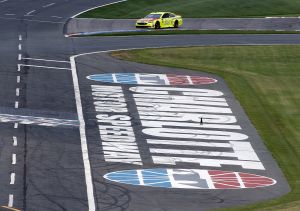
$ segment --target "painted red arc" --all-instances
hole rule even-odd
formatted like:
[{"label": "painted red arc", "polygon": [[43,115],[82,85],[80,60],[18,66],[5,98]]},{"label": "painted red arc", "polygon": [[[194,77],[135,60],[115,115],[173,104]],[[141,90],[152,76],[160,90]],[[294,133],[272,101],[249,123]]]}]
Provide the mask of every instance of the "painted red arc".
[{"label": "painted red arc", "polygon": [[274,184],[274,180],[270,178],[258,175],[251,174],[247,173],[235,172],[230,172],[215,170],[209,170],[208,172],[211,177],[213,183],[216,189],[225,189],[229,188],[231,189],[250,188],[263,187],[267,186],[272,185]]}]

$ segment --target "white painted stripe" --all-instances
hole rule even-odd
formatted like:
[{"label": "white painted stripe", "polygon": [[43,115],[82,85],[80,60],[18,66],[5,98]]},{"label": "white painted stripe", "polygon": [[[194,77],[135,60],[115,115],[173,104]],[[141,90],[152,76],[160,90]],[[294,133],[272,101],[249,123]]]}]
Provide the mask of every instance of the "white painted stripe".
[{"label": "white painted stripe", "polygon": [[14,197],[14,195],[13,194],[9,194],[8,208],[9,207],[13,207]]},{"label": "white painted stripe", "polygon": [[0,3],[3,3],[9,1],[7,0],[4,0],[0,1]]},{"label": "white painted stripe", "polygon": [[19,102],[17,101],[15,101],[15,108],[19,108]]},{"label": "white painted stripe", "polygon": [[64,63],[71,63],[69,61],[57,60],[42,59],[36,58],[32,58],[26,57],[28,58],[23,58],[23,60],[28,60],[43,61],[53,62]]},{"label": "white painted stripe", "polygon": [[139,181],[140,185],[144,185],[143,175],[142,174],[142,170],[137,170],[137,174]]},{"label": "white painted stripe", "polygon": [[22,45],[20,43],[18,46],[18,50],[22,50]]},{"label": "white painted stripe", "polygon": [[17,161],[16,160],[16,154],[12,154],[12,164],[15,165]]},{"label": "white painted stripe", "polygon": [[18,66],[17,70],[19,73],[21,69],[21,65],[19,63]]},{"label": "white painted stripe", "polygon": [[198,171],[201,176],[201,178],[205,179],[209,188],[211,189],[215,189],[214,182],[213,184],[212,179],[207,170],[198,170]]},{"label": "white painted stripe", "polygon": [[22,41],[22,35],[19,35],[19,41]]},{"label": "white painted stripe", "polygon": [[34,67],[38,68],[53,69],[58,69],[71,70],[70,68],[64,68],[56,67],[48,66],[44,66],[32,65],[18,64],[21,66]]},{"label": "white painted stripe", "polygon": [[56,16],[50,16],[53,18],[62,18],[64,17]]},{"label": "white painted stripe", "polygon": [[11,13],[7,14],[4,15],[8,16],[14,16],[16,14],[12,14]]},{"label": "white painted stripe", "polygon": [[16,96],[19,96],[20,90],[19,88],[16,88]]},{"label": "white painted stripe", "polygon": [[83,11],[72,16],[71,18],[75,18],[75,17],[80,15],[81,14],[94,9],[103,7],[119,3],[127,1],[128,0],[122,0],[118,1],[102,5],[91,8]]},{"label": "white painted stripe", "polygon": [[33,10],[27,13],[26,14],[25,16],[29,16],[37,10]]},{"label": "white painted stripe", "polygon": [[85,126],[85,121],[84,119],[80,92],[78,79],[75,60],[75,57],[70,57],[71,66],[73,83],[75,95],[76,105],[80,127],[81,148],[85,172],[85,177],[87,189],[87,194],[89,211],[95,211],[96,209],[93,186],[91,171],[91,167],[89,157],[86,135]]},{"label": "white painted stripe", "polygon": [[19,124],[18,126],[18,123],[14,123],[14,127],[15,129],[18,128]]},{"label": "white painted stripe", "polygon": [[15,173],[11,173],[10,178],[10,184],[15,184]]},{"label": "white painted stripe", "polygon": [[51,6],[55,4],[56,3],[49,3],[51,4],[44,5],[43,8],[46,8]]},{"label": "white painted stripe", "polygon": [[21,60],[22,59],[22,55],[20,54],[18,54],[18,60]]},{"label": "white painted stripe", "polygon": [[15,136],[13,136],[13,146],[17,146],[18,142],[17,141],[17,137]]},{"label": "white painted stripe", "polygon": [[239,172],[234,172],[237,179],[240,185],[240,188],[245,188],[245,185],[242,179],[239,174]]},{"label": "white painted stripe", "polygon": [[147,139],[147,143],[149,144],[164,145],[168,145],[183,146],[204,147],[213,147],[228,148],[232,148],[232,145],[229,143],[208,142],[196,141],[185,141],[179,140],[181,141],[171,140],[153,139]]},{"label": "white painted stripe", "polygon": [[17,83],[21,83],[20,82],[21,77],[19,76],[17,76]]}]

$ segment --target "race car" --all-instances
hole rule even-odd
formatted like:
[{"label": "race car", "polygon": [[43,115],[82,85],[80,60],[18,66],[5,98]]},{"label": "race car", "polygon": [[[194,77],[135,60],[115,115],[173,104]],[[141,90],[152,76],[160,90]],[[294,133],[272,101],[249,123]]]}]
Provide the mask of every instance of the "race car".
[{"label": "race car", "polygon": [[139,28],[156,28],[154,29],[167,28],[172,27],[177,28],[183,24],[183,22],[182,17],[173,13],[167,12],[155,12],[151,13],[145,17],[136,21],[136,27]]}]

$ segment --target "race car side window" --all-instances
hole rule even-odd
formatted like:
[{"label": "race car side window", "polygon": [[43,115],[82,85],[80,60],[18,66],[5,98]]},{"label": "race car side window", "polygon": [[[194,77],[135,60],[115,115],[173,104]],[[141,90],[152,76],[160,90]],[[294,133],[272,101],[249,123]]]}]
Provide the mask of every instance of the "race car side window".
[{"label": "race car side window", "polygon": [[169,18],[169,13],[165,13],[162,17],[163,18]]},{"label": "race car side window", "polygon": [[171,13],[170,12],[170,17],[175,17],[175,14]]}]

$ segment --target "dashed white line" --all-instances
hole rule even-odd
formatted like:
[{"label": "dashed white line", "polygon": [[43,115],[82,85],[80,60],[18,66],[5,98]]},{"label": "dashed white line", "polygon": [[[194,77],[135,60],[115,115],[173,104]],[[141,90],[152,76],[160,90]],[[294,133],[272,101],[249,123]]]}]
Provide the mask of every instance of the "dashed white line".
[{"label": "dashed white line", "polygon": [[11,173],[10,178],[10,184],[13,184],[11,185],[15,184],[15,173]]},{"label": "dashed white line", "polygon": [[19,125],[18,123],[14,123],[14,128],[17,129]]},{"label": "dashed white line", "polygon": [[19,102],[17,101],[15,101],[15,108],[19,108]]},{"label": "dashed white line", "polygon": [[21,83],[20,82],[21,77],[19,76],[17,76],[17,83]]},{"label": "dashed white line", "polygon": [[17,146],[18,143],[17,138],[16,136],[13,136],[13,146]]},{"label": "dashed white line", "polygon": [[43,8],[46,8],[51,6],[55,4],[56,3],[49,3],[51,4],[44,5]]},{"label": "dashed white line", "polygon": [[18,68],[17,71],[19,72],[21,70],[21,66],[22,65],[18,64]]},{"label": "dashed white line", "polygon": [[20,61],[22,59],[22,55],[20,54],[18,54],[18,60]]},{"label": "dashed white line", "polygon": [[22,50],[22,45],[20,43],[18,46],[18,50]]},{"label": "dashed white line", "polygon": [[29,60],[42,61],[51,62],[66,63],[71,63],[69,61],[57,60],[42,59],[36,58],[32,58],[26,57],[28,58],[23,58],[23,60]]},{"label": "dashed white line", "polygon": [[15,165],[17,161],[16,158],[16,154],[12,154],[12,164]]},{"label": "dashed white line", "polygon": [[14,197],[14,195],[13,194],[9,194],[9,198],[8,207],[13,207]]},{"label": "dashed white line", "polygon": [[26,14],[25,16],[32,16],[30,15],[36,11],[37,10],[33,10],[27,13]]},{"label": "dashed white line", "polygon": [[56,18],[61,19],[63,17],[59,16],[51,16],[52,18]]},{"label": "dashed white line", "polygon": [[30,65],[19,64],[17,64],[21,66],[34,67],[40,68],[53,69],[58,69],[71,70],[70,68],[62,68],[58,67],[46,66]]},{"label": "dashed white line", "polygon": [[20,90],[20,88],[16,88],[16,96],[19,96]]},{"label": "dashed white line", "polygon": [[19,35],[19,41],[22,41],[22,35]]}]

